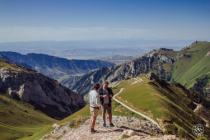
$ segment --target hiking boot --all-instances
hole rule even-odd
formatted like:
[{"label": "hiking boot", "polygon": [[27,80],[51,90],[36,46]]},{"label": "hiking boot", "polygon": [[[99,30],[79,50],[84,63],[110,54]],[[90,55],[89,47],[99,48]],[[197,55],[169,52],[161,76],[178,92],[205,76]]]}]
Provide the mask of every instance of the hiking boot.
[{"label": "hiking boot", "polygon": [[114,124],[112,123],[111,122],[110,127],[114,127]]},{"label": "hiking boot", "polygon": [[103,127],[106,127],[106,124],[104,122]]},{"label": "hiking boot", "polygon": [[92,128],[91,127],[91,131],[90,131],[92,134],[98,132]]}]

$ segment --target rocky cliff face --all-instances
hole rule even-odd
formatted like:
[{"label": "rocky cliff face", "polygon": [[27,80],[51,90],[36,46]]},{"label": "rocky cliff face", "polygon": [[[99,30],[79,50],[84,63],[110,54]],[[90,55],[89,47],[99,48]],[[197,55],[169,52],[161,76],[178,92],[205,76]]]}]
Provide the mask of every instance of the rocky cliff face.
[{"label": "rocky cliff face", "polygon": [[108,80],[112,82],[118,81],[129,78],[135,77],[139,75],[140,74],[151,72],[151,71],[159,74],[162,78],[166,78],[165,75],[166,75],[168,71],[166,70],[165,65],[169,65],[168,66],[170,70],[175,60],[174,55],[175,52],[173,50],[167,49],[162,49],[164,48],[158,50],[154,50],[143,56],[132,61],[118,66],[113,69],[112,70],[107,77],[107,81]]},{"label": "rocky cliff face", "polygon": [[83,94],[87,93],[87,92],[93,84],[99,82],[99,83],[105,80],[107,80],[111,82],[115,82],[126,79],[138,76],[138,75],[143,74],[150,72],[153,72],[159,75],[161,79],[168,80],[170,80],[171,76],[170,70],[171,72],[174,61],[175,63],[175,58],[176,52],[170,49],[160,48],[162,49],[154,50],[148,53],[141,57],[126,63],[116,66],[112,68],[105,68],[92,72],[89,73],[83,76],[73,87],[73,89],[79,93]]},{"label": "rocky cliff face", "polygon": [[83,95],[89,91],[92,86],[96,83],[100,83],[105,80],[107,75],[110,71],[111,69],[106,67],[95,71],[90,72],[87,74],[83,76],[79,79],[78,80],[75,85],[72,86],[72,89],[76,91],[81,95]]},{"label": "rocky cliff face", "polygon": [[63,118],[68,115],[71,114],[79,109],[84,105],[84,101],[82,97],[81,96],[62,86],[56,81],[51,79],[36,72],[32,70],[23,68],[19,66],[0,60],[0,92],[3,93],[7,93],[11,98],[15,98],[15,99],[30,103],[31,104],[36,108],[40,110],[50,116],[59,119]]}]

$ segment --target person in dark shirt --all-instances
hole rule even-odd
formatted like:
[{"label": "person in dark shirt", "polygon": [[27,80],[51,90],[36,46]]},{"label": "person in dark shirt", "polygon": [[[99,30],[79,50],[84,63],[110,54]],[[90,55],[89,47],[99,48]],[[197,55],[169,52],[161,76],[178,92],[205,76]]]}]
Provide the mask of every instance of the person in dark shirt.
[{"label": "person in dark shirt", "polygon": [[108,115],[110,127],[114,127],[114,124],[112,122],[112,100],[113,94],[112,90],[109,86],[109,82],[105,81],[102,88],[99,90],[101,105],[102,105],[102,109],[103,123],[104,121],[103,126],[106,127],[106,113],[108,113]]}]

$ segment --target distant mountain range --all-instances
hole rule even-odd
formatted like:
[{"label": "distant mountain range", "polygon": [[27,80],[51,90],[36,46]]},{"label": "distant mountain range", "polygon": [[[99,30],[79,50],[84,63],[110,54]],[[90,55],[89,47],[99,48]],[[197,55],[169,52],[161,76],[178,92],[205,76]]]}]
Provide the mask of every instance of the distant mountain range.
[{"label": "distant mountain range", "polygon": [[178,49],[185,44],[189,43],[191,41],[184,41],[186,40],[176,42],[163,40],[162,41],[158,40],[157,41],[151,40],[137,40],[133,39],[129,40],[121,39],[123,40],[118,40],[84,41],[49,41],[15,42],[0,43],[0,51],[6,51],[4,50],[21,53],[22,54],[35,53],[40,54],[38,53],[46,54],[63,58],[72,59],[81,59],[85,60],[90,59],[101,58],[113,56],[117,55],[128,56],[138,56],[142,55],[150,50],[157,48],[163,47],[172,48],[176,50]]},{"label": "distant mountain range", "polygon": [[105,57],[102,57],[98,59],[106,61],[117,64],[121,64],[132,60],[136,58],[137,57],[131,56],[118,55],[115,55],[111,56],[107,57],[109,56]]},{"label": "distant mountain range", "polygon": [[63,58],[48,55],[42,54],[38,54],[32,53],[25,55],[19,53],[13,52],[0,52],[1,57],[8,60],[13,63],[22,65],[23,66],[33,69],[49,77],[59,81],[61,83],[65,85],[69,85],[66,83],[70,82],[74,82],[74,80],[90,71],[99,69],[105,67],[110,67],[114,66],[114,64],[110,62],[99,60],[70,60]]}]

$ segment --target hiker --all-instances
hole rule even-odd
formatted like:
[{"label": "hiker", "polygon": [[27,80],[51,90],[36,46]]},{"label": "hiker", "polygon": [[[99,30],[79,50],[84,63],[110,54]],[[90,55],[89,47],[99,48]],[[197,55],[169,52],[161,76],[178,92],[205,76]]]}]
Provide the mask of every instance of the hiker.
[{"label": "hiker", "polygon": [[112,100],[113,94],[112,90],[109,86],[109,82],[107,81],[105,81],[102,88],[99,91],[101,104],[102,106],[102,110],[103,122],[103,126],[106,127],[106,113],[108,113],[108,115],[110,127],[114,127],[114,124],[112,122]]},{"label": "hiker", "polygon": [[89,93],[89,102],[90,106],[91,122],[90,129],[91,133],[95,133],[97,131],[93,128],[95,127],[96,119],[98,115],[101,104],[100,103],[100,99],[98,91],[100,88],[100,84],[95,84],[92,89]]}]

